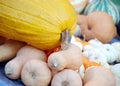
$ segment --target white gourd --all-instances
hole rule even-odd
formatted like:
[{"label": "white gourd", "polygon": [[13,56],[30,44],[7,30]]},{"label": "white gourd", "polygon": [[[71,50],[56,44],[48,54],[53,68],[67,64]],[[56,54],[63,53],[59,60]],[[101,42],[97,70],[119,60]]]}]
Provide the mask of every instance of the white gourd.
[{"label": "white gourd", "polygon": [[111,70],[115,76],[116,80],[116,86],[120,86],[120,63],[118,64],[114,64],[116,65],[111,66]]},{"label": "white gourd", "polygon": [[111,44],[117,51],[118,53],[118,59],[115,61],[120,62],[120,42],[115,42]]},{"label": "white gourd", "polygon": [[101,53],[105,55],[107,57],[107,61],[108,63],[112,63],[118,59],[118,54],[119,54],[115,48],[110,44],[104,44],[102,50],[101,48]]},{"label": "white gourd", "polygon": [[83,55],[87,57],[90,61],[94,61],[99,63],[103,66],[104,66],[108,68],[110,68],[110,67],[109,63],[114,63],[112,62],[118,61],[116,62],[120,61],[120,43],[110,44],[102,44],[99,40],[95,39],[94,40],[90,40],[89,43],[89,45],[84,46],[83,49]]}]

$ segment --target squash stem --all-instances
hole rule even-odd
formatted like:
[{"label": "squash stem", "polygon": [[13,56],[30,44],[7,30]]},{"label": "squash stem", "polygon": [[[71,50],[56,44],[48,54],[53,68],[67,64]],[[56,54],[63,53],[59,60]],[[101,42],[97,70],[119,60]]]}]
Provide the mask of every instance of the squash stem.
[{"label": "squash stem", "polygon": [[57,62],[53,62],[52,65],[52,67],[56,67],[54,68],[58,67],[58,66]]},{"label": "squash stem", "polygon": [[8,75],[11,75],[12,74],[12,70],[9,68],[7,68],[5,72],[7,76]]},{"label": "squash stem", "polygon": [[69,44],[71,40],[71,35],[69,30],[66,30],[62,32],[61,37],[62,42],[61,43],[61,50],[66,50],[69,46]]}]

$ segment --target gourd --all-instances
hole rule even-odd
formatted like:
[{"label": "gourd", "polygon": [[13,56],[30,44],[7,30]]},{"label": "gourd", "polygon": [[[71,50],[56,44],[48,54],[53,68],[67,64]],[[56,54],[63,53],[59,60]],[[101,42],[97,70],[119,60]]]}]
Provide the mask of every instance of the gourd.
[{"label": "gourd", "polygon": [[23,47],[17,52],[16,58],[15,56],[12,60],[8,61],[6,65],[5,66],[5,73],[8,78],[12,79],[16,79],[20,78],[21,71],[22,69],[24,64],[29,61],[33,59],[42,60],[42,61],[46,61],[46,55],[44,51],[33,47],[28,45],[27,45]]},{"label": "gourd", "polygon": [[12,40],[6,40],[5,43],[1,44],[0,47],[0,62],[7,61],[15,57],[15,56],[19,50],[21,48],[26,44],[18,41]]},{"label": "gourd", "polygon": [[11,39],[22,41],[27,43],[42,50],[52,49],[53,48],[59,45],[60,45],[62,37],[62,31],[64,34],[64,31],[68,30],[70,34],[70,35],[74,33],[76,25],[77,18],[76,13],[74,9],[70,3],[69,4],[68,0],[31,0],[0,0],[0,36],[2,36]]},{"label": "gourd", "polygon": [[[81,27],[82,36],[85,37],[86,41],[88,41],[95,38],[99,40],[104,43],[108,43],[111,39],[115,37],[117,34],[116,28],[112,19],[107,13],[103,12],[93,12],[89,13],[87,16],[81,17],[82,16],[77,17],[79,18],[78,20],[82,19],[80,18],[85,18],[83,19],[84,21],[78,21],[78,23]],[[104,19],[104,22],[100,20],[103,19]],[[85,20],[87,22],[84,22]]]},{"label": "gourd", "polygon": [[120,19],[119,11],[116,5],[110,0],[94,0],[89,4],[87,5],[85,9],[83,14],[87,15],[88,14],[92,12],[99,11],[105,12],[109,14],[112,18],[114,20],[114,24],[117,25],[119,23]]},{"label": "gourd", "polygon": [[115,42],[111,44],[115,49],[117,51],[118,55],[118,59],[115,61],[120,62],[120,42]]},{"label": "gourd", "polygon": [[82,80],[80,76],[76,71],[69,69],[65,69],[55,74],[51,82],[51,86],[82,86]]},{"label": "gourd", "polygon": [[23,82],[25,85],[26,86],[48,86],[49,82],[50,84],[51,78],[51,72],[46,62],[39,60],[30,60],[32,61],[28,61],[23,67],[21,74],[21,78]]},{"label": "gourd", "polygon": [[111,70],[113,73],[115,77],[116,81],[116,86],[119,86],[120,84],[120,72],[119,74],[120,68],[120,63],[118,63],[114,65],[111,65]]},{"label": "gourd", "polygon": [[89,0],[68,0],[73,6],[75,9],[77,13],[81,13],[84,9],[88,3]]},{"label": "gourd", "polygon": [[84,86],[116,86],[115,77],[112,72],[111,70],[101,66],[97,67],[93,66],[95,67],[91,67],[86,70],[85,73],[83,81]]},{"label": "gourd", "polygon": [[83,53],[83,55],[87,57],[87,59],[88,57],[90,61],[91,60],[95,61],[95,60],[99,62],[100,61],[101,63],[103,59],[104,60],[108,63],[112,63],[116,61],[119,61],[119,50],[118,50],[114,47],[117,46],[118,48],[118,43],[108,44],[100,44],[102,43],[98,41],[100,40],[92,40],[88,41],[89,43],[89,45],[84,46]]},{"label": "gourd", "polygon": [[77,46],[73,44],[70,43],[68,48],[67,49],[58,51],[53,53],[49,55],[48,60],[48,66],[53,70],[60,71],[66,68],[72,69],[75,70],[79,69],[80,65],[81,67],[82,61],[82,57],[83,57],[81,49]]}]

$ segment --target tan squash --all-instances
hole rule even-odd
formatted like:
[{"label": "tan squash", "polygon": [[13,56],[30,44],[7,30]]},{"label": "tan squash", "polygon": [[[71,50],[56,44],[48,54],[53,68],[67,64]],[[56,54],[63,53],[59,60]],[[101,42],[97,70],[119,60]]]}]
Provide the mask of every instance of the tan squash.
[{"label": "tan squash", "polygon": [[85,75],[83,80],[84,86],[116,86],[115,77],[110,69],[105,68],[105,67],[100,66],[98,67],[91,67],[86,70]]},{"label": "tan squash", "polygon": [[20,78],[21,71],[24,64],[30,60],[34,59],[38,59],[44,61],[46,61],[46,55],[44,51],[38,49],[31,46],[25,45],[27,46],[25,46],[18,51],[16,57],[15,57],[11,60],[5,65],[5,72],[6,76],[10,78],[11,79],[16,79]]},{"label": "tan squash", "polygon": [[[78,16],[78,24],[79,24],[81,28],[80,27],[82,34],[82,36],[85,37],[86,40],[88,41],[92,39],[96,38],[102,42],[105,43],[109,42],[112,38],[116,36],[117,32],[116,33],[116,28],[112,19],[111,16],[110,17],[107,13],[103,12],[91,12],[93,13],[89,13],[86,17],[85,15],[84,18],[80,16]],[[80,21],[85,20],[85,23],[84,21],[82,22]],[[80,19],[83,18],[82,20]],[[87,18],[87,22],[86,20]]]},{"label": "tan squash", "polygon": [[65,68],[69,68],[75,70],[76,70],[81,66],[82,62],[82,57],[83,57],[81,49],[77,46],[73,44],[69,44],[68,48],[64,50],[61,50],[57,52],[55,52],[51,54],[50,55],[48,58],[48,64],[51,69],[59,71],[64,69]]},{"label": "tan squash", "polygon": [[23,82],[25,85],[26,86],[48,86],[49,82],[50,84],[51,76],[51,72],[46,63],[46,62],[39,60],[30,60],[32,61],[28,61],[24,66],[21,73],[21,78]]},{"label": "tan squash", "polygon": [[18,41],[13,40],[9,40],[5,41],[5,40],[6,39],[2,38],[4,41],[2,41],[6,43],[4,43],[1,45],[0,46],[0,62],[6,61],[11,59],[14,58],[17,53],[19,49],[25,45],[26,44]]},{"label": "tan squash", "polygon": [[77,72],[70,69],[65,69],[55,74],[51,82],[51,86],[82,86],[82,81],[80,76]]}]

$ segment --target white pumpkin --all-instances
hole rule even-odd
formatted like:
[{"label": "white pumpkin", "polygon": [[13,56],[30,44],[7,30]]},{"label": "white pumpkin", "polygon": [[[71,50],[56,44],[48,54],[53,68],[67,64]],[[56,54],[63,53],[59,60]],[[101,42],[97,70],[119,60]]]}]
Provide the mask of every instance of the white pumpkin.
[{"label": "white pumpkin", "polygon": [[117,55],[119,55],[118,50],[117,50],[110,44],[104,44],[102,50],[101,48],[101,53],[105,55],[107,58],[107,62],[109,63],[113,63],[113,62],[118,60],[119,56]]},{"label": "white pumpkin", "polygon": [[88,3],[88,0],[68,0],[73,6],[75,9],[77,13],[81,13],[84,9]]},{"label": "white pumpkin", "polygon": [[116,49],[118,53],[118,57],[117,62],[120,62],[120,42],[115,42],[111,44],[113,45],[112,46]]},{"label": "white pumpkin", "polygon": [[116,86],[120,86],[120,63],[112,66],[111,65],[111,70],[115,76],[116,80]]},{"label": "white pumpkin", "polygon": [[116,44],[118,45],[114,44],[110,45],[112,44],[102,44],[99,40],[93,39],[95,40],[91,40],[90,39],[89,44],[90,45],[84,46],[83,51],[83,55],[87,57],[90,61],[94,61],[99,63],[104,66],[108,68],[110,68],[110,65],[107,63],[113,63],[115,61],[119,61],[120,57],[120,51],[119,50],[120,48],[116,48],[119,47],[120,47],[120,44]]}]

